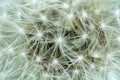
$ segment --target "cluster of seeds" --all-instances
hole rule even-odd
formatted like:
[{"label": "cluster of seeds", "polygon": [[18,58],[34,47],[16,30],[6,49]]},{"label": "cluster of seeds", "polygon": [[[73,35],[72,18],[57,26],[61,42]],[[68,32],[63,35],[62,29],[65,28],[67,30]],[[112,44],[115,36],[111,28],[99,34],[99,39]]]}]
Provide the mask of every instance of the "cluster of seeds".
[{"label": "cluster of seeds", "polygon": [[[22,58],[24,62],[31,66],[32,64],[32,69],[36,68],[35,69],[32,75],[31,80],[37,79],[42,80],[80,80],[97,80],[95,79],[102,80],[118,80],[120,75],[119,74],[119,68],[120,52],[119,48],[120,38],[119,36],[120,32],[120,16],[119,3],[116,9],[115,5],[117,1],[111,0],[103,1],[105,0],[96,1],[98,0],[40,0],[19,0],[17,1],[13,0],[5,5],[0,7],[3,8],[4,6],[5,10],[1,9],[3,13],[0,18],[1,22],[0,23],[0,50],[2,56],[2,53],[9,53]],[[15,4],[12,5],[13,1]],[[31,78],[26,78],[28,80]]]}]

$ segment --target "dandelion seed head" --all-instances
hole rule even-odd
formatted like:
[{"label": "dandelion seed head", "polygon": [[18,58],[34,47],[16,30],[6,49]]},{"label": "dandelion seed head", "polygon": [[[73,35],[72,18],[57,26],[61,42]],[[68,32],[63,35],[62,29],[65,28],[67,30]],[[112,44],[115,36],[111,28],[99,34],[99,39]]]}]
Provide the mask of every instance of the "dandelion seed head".
[{"label": "dandelion seed head", "polygon": [[[118,80],[120,71],[117,73],[119,66],[119,61],[120,53],[116,54],[116,51],[119,51],[119,43],[116,47],[116,43],[120,42],[119,32],[120,28],[119,21],[120,14],[120,10],[116,8],[115,0],[107,0],[106,2],[99,0],[100,1],[94,0],[26,0],[1,0],[5,2],[1,2],[0,8],[3,12],[0,17],[1,22],[0,27],[0,50],[4,53],[0,53],[0,63],[1,65],[0,70],[2,79],[6,80],[7,79],[23,79],[24,75],[26,80],[32,79],[34,80],[39,79],[43,80],[46,79],[55,80],[53,79],[66,80],[86,80],[99,78],[99,80]],[[2,6],[7,5],[2,3],[10,2],[10,4],[5,7]],[[5,53],[12,53],[12,55],[4,54]],[[109,50],[115,51],[111,53]],[[5,71],[4,75],[1,73]],[[101,74],[104,72],[106,74]],[[24,51],[22,50],[24,47]],[[38,63],[40,64],[33,64]],[[115,9],[117,10],[111,10]]]}]

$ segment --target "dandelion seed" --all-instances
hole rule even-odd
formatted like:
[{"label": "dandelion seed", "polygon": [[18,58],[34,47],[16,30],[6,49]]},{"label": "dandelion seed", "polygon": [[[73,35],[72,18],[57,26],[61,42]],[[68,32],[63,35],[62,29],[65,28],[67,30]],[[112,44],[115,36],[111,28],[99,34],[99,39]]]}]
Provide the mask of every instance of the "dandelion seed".
[{"label": "dandelion seed", "polygon": [[19,10],[16,14],[16,15],[19,19],[21,16],[21,12]]},{"label": "dandelion seed", "polygon": [[56,40],[56,42],[60,44],[61,43],[63,43],[63,38],[62,37],[58,37]]},{"label": "dandelion seed", "polygon": [[119,43],[120,41],[120,37],[118,35],[117,40]]},{"label": "dandelion seed", "polygon": [[54,59],[52,62],[53,65],[58,65],[58,63],[59,63],[57,59]]},{"label": "dandelion seed", "polygon": [[36,62],[41,62],[41,58],[40,57],[36,57]]},{"label": "dandelion seed", "polygon": [[26,56],[25,52],[21,52],[20,55],[24,57],[26,57]]},{"label": "dandelion seed", "polygon": [[104,30],[108,27],[105,23],[101,22],[100,27]]},{"label": "dandelion seed", "polygon": [[120,16],[120,11],[117,9],[115,12],[115,16],[118,16],[116,17]]},{"label": "dandelion seed", "polygon": [[106,70],[105,67],[101,67],[99,68],[101,72],[102,71]]},{"label": "dandelion seed", "polygon": [[86,11],[84,10],[83,9],[82,14],[83,19],[84,19],[88,18],[88,15]]},{"label": "dandelion seed", "polygon": [[100,57],[99,53],[95,52],[92,54],[92,57],[96,58],[100,58]]},{"label": "dandelion seed", "polygon": [[15,50],[11,47],[11,49],[10,47],[8,51],[10,52],[8,53],[13,53],[14,51]]},{"label": "dandelion seed", "polygon": [[66,15],[68,16],[68,20],[69,18],[70,20],[74,18],[74,14],[70,13],[72,14]]},{"label": "dandelion seed", "polygon": [[96,12],[94,13],[98,14],[102,11],[99,9],[98,9],[94,11]]},{"label": "dandelion seed", "polygon": [[48,78],[50,75],[47,73],[43,73],[43,77]]},{"label": "dandelion seed", "polygon": [[90,66],[93,70],[95,67],[95,65],[94,64],[90,64]]},{"label": "dandelion seed", "polygon": [[80,37],[84,40],[86,40],[88,36],[88,34],[87,33],[83,33],[82,37]]},{"label": "dandelion seed", "polygon": [[62,7],[66,9],[70,8],[68,7],[70,6],[66,3],[62,4]]},{"label": "dandelion seed", "polygon": [[111,52],[107,54],[107,59],[112,60],[113,60],[114,52]]},{"label": "dandelion seed", "polygon": [[73,72],[75,75],[79,75],[79,70],[75,69],[77,70],[73,70]]},{"label": "dandelion seed", "polygon": [[19,31],[17,31],[21,34],[24,34],[25,32],[23,28],[19,28]]},{"label": "dandelion seed", "polygon": [[80,56],[77,57],[77,61],[81,61],[85,58],[84,57],[80,55]]},{"label": "dandelion seed", "polygon": [[41,15],[40,18],[40,20],[44,21],[42,22],[47,22],[48,19],[47,18],[45,15]]},{"label": "dandelion seed", "polygon": [[38,31],[38,34],[37,32],[36,37],[41,38],[43,36],[42,32]]}]

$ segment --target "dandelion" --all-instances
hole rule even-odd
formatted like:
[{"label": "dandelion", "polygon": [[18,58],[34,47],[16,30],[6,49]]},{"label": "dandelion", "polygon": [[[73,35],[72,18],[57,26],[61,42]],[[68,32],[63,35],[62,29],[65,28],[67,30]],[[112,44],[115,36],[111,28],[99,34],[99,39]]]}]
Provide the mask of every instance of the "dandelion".
[{"label": "dandelion", "polygon": [[120,52],[119,48],[120,40],[119,34],[120,36],[120,16],[119,1],[113,0],[82,0],[1,0],[0,3],[0,49],[0,79],[3,80],[119,80],[120,78],[120,68],[119,70],[120,64]]}]

